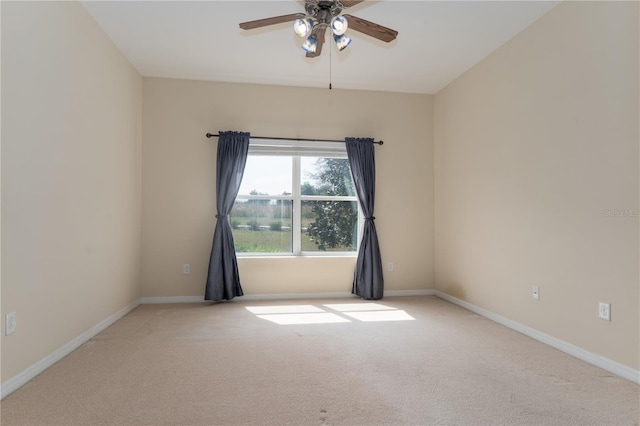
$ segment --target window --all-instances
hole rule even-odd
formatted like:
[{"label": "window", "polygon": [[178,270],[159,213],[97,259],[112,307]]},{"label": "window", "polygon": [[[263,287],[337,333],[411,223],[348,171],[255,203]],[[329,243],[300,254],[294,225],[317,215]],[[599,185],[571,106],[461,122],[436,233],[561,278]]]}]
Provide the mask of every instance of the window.
[{"label": "window", "polygon": [[357,251],[362,220],[344,145],[337,144],[270,141],[257,143],[252,140],[240,190],[229,218],[232,228],[236,251],[240,256],[254,254],[290,254],[294,255],[353,254]]}]

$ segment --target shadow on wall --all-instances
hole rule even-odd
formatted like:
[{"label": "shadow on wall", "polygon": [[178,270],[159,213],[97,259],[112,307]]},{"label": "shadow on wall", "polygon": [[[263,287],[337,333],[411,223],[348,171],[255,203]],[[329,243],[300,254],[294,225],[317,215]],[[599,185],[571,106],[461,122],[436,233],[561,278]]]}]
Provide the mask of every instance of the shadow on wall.
[{"label": "shadow on wall", "polygon": [[453,283],[447,284],[443,292],[458,299],[462,300],[466,300],[465,297],[466,293],[464,288],[461,284],[455,282]]}]

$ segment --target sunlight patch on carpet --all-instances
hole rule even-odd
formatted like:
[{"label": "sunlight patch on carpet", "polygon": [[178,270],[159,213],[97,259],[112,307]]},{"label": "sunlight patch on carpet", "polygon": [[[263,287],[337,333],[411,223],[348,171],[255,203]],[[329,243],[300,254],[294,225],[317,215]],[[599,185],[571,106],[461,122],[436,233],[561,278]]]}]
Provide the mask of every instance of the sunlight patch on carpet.
[{"label": "sunlight patch on carpet", "polygon": [[324,306],[336,311],[343,312],[371,311],[391,310],[395,310],[397,308],[376,303],[347,303],[343,304],[324,304]]},{"label": "sunlight patch on carpet", "polygon": [[273,306],[249,306],[245,308],[256,315],[263,314],[281,314],[304,313],[310,313],[325,312],[324,310],[315,306],[311,305],[283,305],[277,306],[271,305]]},{"label": "sunlight patch on carpet", "polygon": [[[281,325],[308,324],[347,323],[354,319],[363,322],[411,321],[416,319],[404,311],[388,305],[366,302],[368,303],[355,303],[325,304],[321,307],[310,305],[284,305],[250,306],[244,307],[259,318]],[[335,311],[335,313],[326,311],[329,310]]]},{"label": "sunlight patch on carpet", "polygon": [[349,312],[344,312],[344,314],[348,316],[364,322],[401,321],[416,320],[408,314],[403,310],[384,310],[382,311],[371,311]]},{"label": "sunlight patch on carpet", "polygon": [[273,322],[280,325],[303,324],[318,324],[351,322],[350,320],[332,313],[322,312],[324,313],[304,313],[282,314],[257,315],[257,317]]}]

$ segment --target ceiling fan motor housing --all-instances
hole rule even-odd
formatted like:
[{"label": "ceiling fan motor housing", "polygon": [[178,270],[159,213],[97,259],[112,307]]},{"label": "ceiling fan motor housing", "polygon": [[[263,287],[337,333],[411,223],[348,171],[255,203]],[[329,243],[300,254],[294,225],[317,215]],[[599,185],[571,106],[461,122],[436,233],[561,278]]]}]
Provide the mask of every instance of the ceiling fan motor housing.
[{"label": "ceiling fan motor housing", "polygon": [[344,7],[339,1],[325,0],[307,0],[305,3],[305,9],[308,15],[322,24],[328,24],[331,19],[341,13]]}]

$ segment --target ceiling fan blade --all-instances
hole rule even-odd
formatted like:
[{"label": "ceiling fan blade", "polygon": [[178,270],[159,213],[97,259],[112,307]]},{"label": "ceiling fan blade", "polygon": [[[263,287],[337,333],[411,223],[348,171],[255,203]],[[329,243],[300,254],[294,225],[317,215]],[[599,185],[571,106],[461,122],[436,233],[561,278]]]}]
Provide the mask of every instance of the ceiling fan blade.
[{"label": "ceiling fan blade", "polygon": [[306,53],[306,57],[309,58],[320,56],[325,39],[325,35],[327,28],[326,26],[320,26],[319,29],[315,29],[319,27],[317,27],[312,30],[312,34],[316,36],[317,40],[317,45],[315,53]]},{"label": "ceiling fan blade", "polygon": [[241,29],[248,30],[277,24],[287,22],[293,21],[296,19],[305,17],[305,14],[301,13],[294,13],[296,14],[291,14],[267,18],[251,21],[240,23],[239,26]]},{"label": "ceiling fan blade", "polygon": [[340,3],[346,8],[348,8],[358,4],[364,1],[365,0],[341,0]]},{"label": "ceiling fan blade", "polygon": [[365,34],[385,42],[393,41],[397,37],[398,32],[394,30],[352,15],[344,14],[343,16],[347,18],[349,28]]}]

